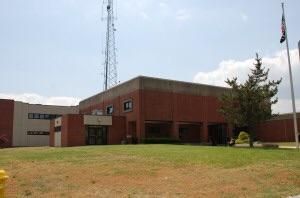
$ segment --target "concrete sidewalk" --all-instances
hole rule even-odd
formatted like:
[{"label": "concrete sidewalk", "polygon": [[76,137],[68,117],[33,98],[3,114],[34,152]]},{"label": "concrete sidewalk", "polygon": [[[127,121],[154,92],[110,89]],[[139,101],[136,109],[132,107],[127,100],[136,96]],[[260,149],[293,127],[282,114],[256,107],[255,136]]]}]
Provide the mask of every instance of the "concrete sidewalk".
[{"label": "concrete sidewalk", "polygon": [[[277,147],[274,147],[277,145],[278,147],[277,148],[283,149],[296,149],[296,145],[280,145],[280,142],[279,144],[275,143],[262,143],[254,142],[253,146],[255,147],[253,148],[272,148],[272,145],[274,145],[273,149],[274,148],[275,148]],[[249,144],[235,144],[234,147],[249,148]]]}]

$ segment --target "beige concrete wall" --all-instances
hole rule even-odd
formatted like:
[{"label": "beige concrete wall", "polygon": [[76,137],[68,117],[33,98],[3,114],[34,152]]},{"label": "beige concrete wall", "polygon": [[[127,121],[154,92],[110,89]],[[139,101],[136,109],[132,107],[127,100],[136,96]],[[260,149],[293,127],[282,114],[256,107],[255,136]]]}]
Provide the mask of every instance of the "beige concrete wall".
[{"label": "beige concrete wall", "polygon": [[100,93],[90,97],[84,100],[79,103],[79,109],[82,109],[87,107],[90,105],[98,104],[99,102],[100,101],[112,99],[118,96],[126,94],[134,91],[139,89],[140,85],[140,77],[137,77],[130,80],[116,86],[108,90],[104,91]]},{"label": "beige concrete wall", "polygon": [[31,104],[15,101],[14,108],[14,115],[13,138],[13,146],[49,146],[49,135],[27,135],[27,131],[43,131],[50,132],[50,120],[34,119],[28,119],[28,113],[54,114],[67,114],[69,113],[74,114],[78,113],[78,107],[55,106]]},{"label": "beige concrete wall", "polygon": [[56,118],[54,122],[54,127],[58,127],[62,125],[62,118],[60,117],[58,118]]},{"label": "beige concrete wall", "polygon": [[112,124],[112,117],[110,116],[100,116],[88,115],[84,115],[84,125],[94,125],[111,126]]},{"label": "beige concrete wall", "polygon": [[59,131],[60,132],[55,132],[54,135],[54,146],[57,147],[61,147],[61,132]]}]

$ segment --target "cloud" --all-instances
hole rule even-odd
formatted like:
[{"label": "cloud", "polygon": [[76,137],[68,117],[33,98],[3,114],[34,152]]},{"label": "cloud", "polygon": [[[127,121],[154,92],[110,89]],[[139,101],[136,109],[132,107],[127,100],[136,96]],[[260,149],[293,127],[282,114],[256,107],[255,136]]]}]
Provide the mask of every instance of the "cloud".
[{"label": "cloud", "polygon": [[[228,86],[224,81],[228,78],[238,77],[238,82],[244,82],[247,78],[247,76],[253,66],[254,61],[253,57],[248,59],[239,61],[237,60],[225,60],[221,61],[217,68],[211,71],[205,72],[198,72],[194,77],[193,81],[198,83],[209,84],[219,86]],[[275,80],[282,78],[282,82],[279,87],[278,98],[279,96],[279,101],[277,105],[272,109],[275,111],[279,111],[280,113],[293,111],[288,104],[291,104],[290,99],[291,98],[290,89],[289,75],[286,51],[284,50],[277,52],[271,56],[267,56],[262,58],[263,66],[270,69],[269,78]],[[295,93],[297,100],[300,100],[300,72],[299,55],[297,49],[290,50],[291,57],[291,61],[293,74],[294,86]],[[300,106],[299,102],[298,102],[296,108],[300,112]]]},{"label": "cloud", "polygon": [[54,105],[67,106],[74,106],[78,105],[80,100],[79,98],[67,97],[62,96],[58,97],[47,97],[43,96],[33,93],[14,94],[8,93],[0,93],[0,98],[3,99],[12,99],[14,100],[32,104]]},{"label": "cloud", "polygon": [[[292,103],[291,99],[280,99],[279,97],[278,103],[273,106],[273,112],[276,113],[280,112],[281,113],[289,113],[293,112],[292,105]],[[300,110],[300,99],[296,99],[295,102],[296,106],[296,110],[299,110],[296,112],[299,112]]]},{"label": "cloud", "polygon": [[190,19],[191,17],[191,16],[190,12],[186,9],[181,9],[177,11],[176,14],[176,19],[180,21],[184,21]]}]

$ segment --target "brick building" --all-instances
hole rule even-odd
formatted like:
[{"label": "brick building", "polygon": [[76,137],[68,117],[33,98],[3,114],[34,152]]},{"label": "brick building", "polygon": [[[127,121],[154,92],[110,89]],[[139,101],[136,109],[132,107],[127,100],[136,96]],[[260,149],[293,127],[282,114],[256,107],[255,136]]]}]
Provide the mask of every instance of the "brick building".
[{"label": "brick building", "polygon": [[[294,125],[293,118],[293,114],[282,114],[278,116],[259,125],[256,128],[257,139],[262,141],[269,142],[294,142],[295,140]],[[300,123],[300,113],[297,113],[297,119],[298,129],[299,131]],[[299,134],[299,139],[300,137],[300,132]]]},{"label": "brick building", "polygon": [[[0,147],[21,146],[73,146],[107,144],[119,144],[125,140],[140,143],[145,139],[164,138],[172,139],[187,143],[201,143],[214,142],[218,144],[225,144],[227,138],[235,135],[218,111],[219,107],[219,96],[229,90],[226,88],[185,82],[155,78],[140,76],[84,100],[75,107],[66,107],[28,104],[10,100],[0,100]],[[256,129],[258,140],[266,142],[274,142],[295,141],[292,115],[286,114],[260,124]],[[300,114],[298,114],[298,124],[300,127]]]},{"label": "brick building", "polygon": [[48,146],[49,144],[50,120],[60,116],[63,114],[74,113],[78,113],[78,107],[66,106],[41,105],[39,104],[30,104],[17,101],[11,100],[0,99],[0,147],[35,146]]},{"label": "brick building", "polygon": [[[182,142],[208,142],[209,138],[213,138],[218,143],[224,143],[226,137],[230,135],[228,127],[223,118],[218,112],[219,103],[218,98],[223,92],[229,90],[225,88],[206,85],[154,78],[140,76],[84,100],[79,103],[79,113],[83,115],[74,116],[70,116],[79,120],[81,132],[71,132],[68,128],[67,124],[61,124],[57,131],[61,134],[58,139],[58,145],[73,145],[72,143],[68,144],[66,142],[72,142],[72,136],[67,137],[65,131],[69,131],[69,133],[78,134],[82,139],[79,145],[90,144],[98,144],[95,140],[87,141],[90,139],[106,138],[98,143],[119,144],[125,139],[135,140],[139,142],[146,138],[170,138],[179,140]],[[101,116],[112,116],[112,122],[104,132],[101,132],[103,127],[100,123],[97,128],[96,124],[88,125],[83,123],[84,117],[88,115],[93,115],[101,119]],[[117,131],[112,131],[116,125],[123,126]],[[62,119],[67,123],[68,117],[63,115]],[[55,142],[51,142],[50,145],[55,145]],[[94,130],[98,130],[98,134],[95,133]],[[53,134],[52,140],[55,139]]]}]

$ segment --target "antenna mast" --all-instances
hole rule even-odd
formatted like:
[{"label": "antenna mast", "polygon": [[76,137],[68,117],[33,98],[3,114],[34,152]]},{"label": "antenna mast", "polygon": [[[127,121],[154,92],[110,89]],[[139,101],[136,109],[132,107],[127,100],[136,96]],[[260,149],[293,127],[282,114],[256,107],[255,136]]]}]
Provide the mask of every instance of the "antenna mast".
[{"label": "antenna mast", "polygon": [[114,11],[113,0],[103,0],[103,4],[104,8],[106,5],[107,14],[106,23],[107,21],[106,37],[105,52],[104,73],[104,90],[106,90],[116,85],[117,85],[117,66],[116,68],[117,63],[116,58],[115,37],[115,32],[116,30],[114,24],[115,17],[114,15]]}]

